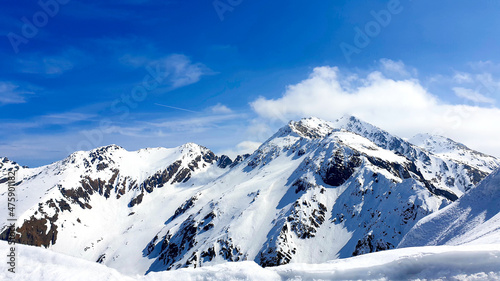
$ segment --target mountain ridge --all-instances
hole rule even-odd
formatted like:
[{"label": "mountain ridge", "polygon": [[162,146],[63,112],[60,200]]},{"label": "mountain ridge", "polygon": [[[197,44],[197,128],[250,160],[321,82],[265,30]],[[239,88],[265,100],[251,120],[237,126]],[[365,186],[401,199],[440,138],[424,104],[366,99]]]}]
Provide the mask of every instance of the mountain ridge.
[{"label": "mountain ridge", "polygon": [[[152,148],[129,152],[115,145],[74,153],[62,160],[46,166],[30,169],[18,167],[18,193],[26,196],[19,204],[20,214],[18,222],[18,242],[39,246],[104,264],[133,274],[166,270],[182,267],[195,267],[229,261],[253,260],[266,267],[294,262],[317,262],[395,248],[418,220],[448,205],[488,174],[489,169],[499,165],[497,158],[491,166],[479,166],[486,162],[482,154],[468,154],[479,158],[467,163],[437,155],[354,117],[345,117],[331,123],[314,117],[289,122],[251,154],[239,157],[234,161],[223,155],[218,156],[205,147],[190,143],[172,149]],[[3,226],[0,238],[5,239],[10,231]],[[455,184],[447,184],[443,177],[451,178]]]},{"label": "mountain ridge", "polygon": [[424,246],[431,245],[460,245],[484,243],[488,244],[500,243],[500,205],[497,203],[500,198],[500,169],[487,176],[477,187],[469,191],[455,202],[418,222],[403,239],[398,247]]}]

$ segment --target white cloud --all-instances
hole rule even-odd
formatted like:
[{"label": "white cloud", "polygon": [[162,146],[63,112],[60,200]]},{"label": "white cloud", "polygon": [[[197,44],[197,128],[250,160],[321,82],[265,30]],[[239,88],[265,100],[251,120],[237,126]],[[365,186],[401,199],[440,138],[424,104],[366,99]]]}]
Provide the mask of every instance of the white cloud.
[{"label": "white cloud", "polygon": [[204,64],[198,63],[192,63],[189,58],[184,55],[175,54],[170,56],[159,62],[160,63],[164,63],[165,67],[170,74],[170,80],[172,84],[173,88],[177,88],[181,87],[198,82],[203,75],[211,74],[213,72],[209,69]]},{"label": "white cloud", "polygon": [[395,80],[384,77],[381,73],[376,71],[371,73],[364,78],[358,78],[350,84],[356,87],[346,87],[341,82],[345,76],[335,67],[316,67],[308,78],[297,84],[288,86],[283,96],[277,99],[268,99],[261,97],[250,104],[253,109],[263,121],[277,121],[286,122],[291,119],[298,119],[303,117],[314,116],[328,120],[334,120],[346,114],[353,115],[402,137],[410,137],[418,133],[438,133],[466,144],[473,148],[489,153],[500,156],[500,147],[496,144],[484,140],[500,140],[500,130],[496,130],[500,122],[500,109],[494,107],[487,108],[476,106],[447,104],[426,90],[418,80],[413,79]]},{"label": "white cloud", "polygon": [[381,67],[383,71],[388,72],[394,74],[398,74],[404,76],[408,76],[409,74],[404,63],[401,61],[395,61],[388,59],[385,58],[380,60]]},{"label": "white cloud", "polygon": [[214,72],[205,65],[201,63],[195,63],[191,61],[189,57],[181,54],[173,54],[159,59],[155,59],[142,56],[125,55],[119,59],[121,63],[136,68],[142,67],[146,69],[152,77],[170,90],[193,84],[199,81],[203,75],[214,75]]},{"label": "white cloud", "polygon": [[465,88],[459,87],[454,87],[453,90],[457,96],[476,103],[481,103],[494,104],[496,100],[487,97],[473,90]]},{"label": "white cloud", "polygon": [[240,154],[249,153],[253,153],[262,143],[260,142],[248,141],[245,141],[241,142],[236,146],[239,151]]},{"label": "white cloud", "polygon": [[34,94],[31,92],[27,91],[23,91],[18,88],[20,87],[9,82],[0,82],[0,105],[25,103],[26,101],[25,96],[29,94]]},{"label": "white cloud", "polygon": [[453,77],[453,81],[460,84],[467,83],[472,83],[473,81],[473,79],[469,73],[459,72],[457,72]]},{"label": "white cloud", "polygon": [[230,158],[234,160],[236,156],[246,154],[251,154],[262,144],[261,142],[249,141],[244,141],[239,143],[238,143],[235,148],[231,149],[226,149],[219,153],[221,155],[226,155],[230,157]]},{"label": "white cloud", "polygon": [[210,111],[215,114],[229,114],[234,112],[229,108],[226,106],[219,103],[209,108]]}]

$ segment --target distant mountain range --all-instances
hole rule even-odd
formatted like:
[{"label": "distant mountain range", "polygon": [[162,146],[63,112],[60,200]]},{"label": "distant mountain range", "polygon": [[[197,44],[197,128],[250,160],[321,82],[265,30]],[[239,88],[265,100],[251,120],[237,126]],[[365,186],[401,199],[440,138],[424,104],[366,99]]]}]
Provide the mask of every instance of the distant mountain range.
[{"label": "distant mountain range", "polygon": [[[499,159],[470,149],[464,145],[440,136],[418,135],[409,140],[405,140],[350,115],[333,122],[312,118],[293,121],[279,130],[252,154],[239,156],[233,160],[224,155],[216,155],[207,148],[191,143],[175,148],[150,148],[132,152],[115,145],[73,153],[65,159],[46,166],[35,168],[22,167],[5,158],[0,158],[0,196],[5,202],[7,195],[7,170],[17,170],[17,242],[29,245],[42,246],[61,253],[104,264],[127,274],[142,274],[186,267],[196,267],[232,261],[254,261],[262,266],[272,266],[293,263],[317,263],[400,247],[430,245],[472,243],[476,241],[492,241],[500,229],[499,208],[496,200],[500,200]],[[11,231],[2,219],[0,239],[6,240]],[[7,214],[7,206],[2,204],[0,214]]]}]

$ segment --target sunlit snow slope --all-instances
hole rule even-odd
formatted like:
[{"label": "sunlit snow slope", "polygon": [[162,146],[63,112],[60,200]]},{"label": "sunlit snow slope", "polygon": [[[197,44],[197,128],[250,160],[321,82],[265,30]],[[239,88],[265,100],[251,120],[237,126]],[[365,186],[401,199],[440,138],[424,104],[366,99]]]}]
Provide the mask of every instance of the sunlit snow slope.
[{"label": "sunlit snow slope", "polygon": [[[18,262],[15,274],[8,272],[6,263],[0,263],[0,280],[37,281],[86,281],[90,280],[111,281],[201,280],[253,280],[257,281],[308,280],[462,280],[500,280],[500,246],[496,245],[421,247],[392,250],[318,264],[297,264],[263,268],[251,261],[232,263],[228,263],[194,269],[182,269],[174,271],[151,273],[145,276],[127,276],[105,266],[76,258],[34,247],[18,245]],[[7,252],[7,243],[0,241],[0,252]]]},{"label": "sunlit snow slope", "polygon": [[441,210],[419,221],[415,227],[406,235],[405,239],[401,242],[400,247],[405,247],[431,245],[451,245],[474,244],[500,243],[500,170],[497,170],[484,179],[479,185],[471,190],[462,197],[452,204]]},{"label": "sunlit snow slope", "polygon": [[[104,264],[127,274],[141,274],[185,267],[199,267],[233,261],[253,261],[263,266],[273,266],[291,263],[317,263],[395,248],[410,229],[422,218],[450,204],[499,166],[498,159],[474,151],[445,139],[446,144],[430,142],[420,147],[353,117],[344,117],[332,123],[311,117],[288,123],[250,155],[242,156],[232,161],[225,156],[217,156],[208,149],[191,143],[173,149],[155,148],[130,152],[115,145],[74,153],[65,159],[47,166],[31,169],[22,167],[5,158],[1,159],[0,200],[6,200],[6,170],[17,170],[17,205],[16,242],[45,247],[57,252]],[[6,239],[10,232],[3,219],[0,238]],[[0,205],[0,215],[6,215],[5,205]]]}]

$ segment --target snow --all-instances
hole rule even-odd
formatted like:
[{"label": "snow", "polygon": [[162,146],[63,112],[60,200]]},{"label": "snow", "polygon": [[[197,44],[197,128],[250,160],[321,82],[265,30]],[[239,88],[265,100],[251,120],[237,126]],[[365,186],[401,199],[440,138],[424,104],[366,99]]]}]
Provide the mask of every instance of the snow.
[{"label": "snow", "polygon": [[[171,243],[194,241],[193,246],[186,246],[175,258],[173,268],[184,266],[189,259],[196,257],[197,261],[189,266],[204,266],[200,269],[176,271],[175,276],[185,273],[186,280],[198,278],[191,272],[198,272],[207,279],[225,278],[225,271],[230,271],[228,279],[250,276],[256,280],[279,278],[296,274],[321,278],[324,270],[336,272],[334,276],[363,276],[355,266],[348,272],[334,262],[322,264],[329,260],[352,256],[357,243],[371,233],[374,243],[382,242],[396,246],[416,221],[448,204],[449,200],[431,193],[424,185],[422,179],[410,172],[408,178],[397,173],[408,168],[414,161],[426,179],[445,189],[435,178],[468,174],[455,160],[430,153],[366,123],[350,118],[333,123],[314,118],[306,118],[284,127],[248,158],[232,169],[222,169],[202,161],[186,183],[167,183],[145,194],[141,204],[130,207],[128,202],[141,193],[139,189],[130,189],[118,199],[114,192],[108,199],[96,192],[88,197],[92,209],[83,209],[77,204],[71,204],[71,211],[59,212],[57,242],[48,248],[53,251],[89,261],[93,264],[104,253],[104,265],[131,276],[149,271],[148,278],[170,277],[169,273],[155,273],[166,269],[165,260],[159,260],[163,240],[167,234],[175,238]],[[20,223],[34,214],[38,208],[38,203],[64,199],[59,187],[76,188],[84,176],[105,181],[112,177],[114,169],[119,170],[117,185],[125,180],[139,183],[179,161],[184,169],[208,149],[192,143],[175,148],[150,148],[130,152],[113,145],[86,152],[76,152],[64,160],[43,167],[32,169],[19,168],[18,178],[24,180],[18,187]],[[271,269],[262,269],[251,261],[259,261],[259,255],[273,248],[290,252],[292,265]],[[335,164],[340,166],[357,158],[359,162],[345,181],[339,185],[326,183],[320,174]],[[219,240],[231,246],[232,257],[247,262],[225,264],[227,258],[219,254],[222,247]],[[291,222],[300,222],[299,227],[310,228],[314,237],[302,238],[291,229]],[[97,162],[88,165],[96,153],[110,166],[104,169],[97,169]],[[172,218],[177,209],[193,197],[196,201],[177,217]],[[311,222],[320,210],[320,204],[324,205],[324,214],[319,225],[312,227]],[[199,256],[211,247],[216,254],[211,261],[202,261]],[[204,218],[214,213],[212,228],[202,232]],[[375,256],[377,259],[393,266],[391,256]],[[384,269],[374,268],[375,272],[389,276],[396,276]],[[464,187],[455,185],[449,188],[460,195]],[[188,229],[197,229],[194,237],[184,236]],[[56,213],[46,203],[44,210],[51,216]],[[114,273],[106,272],[103,278],[114,278]],[[483,156],[469,153],[481,163]],[[152,254],[146,251],[149,245],[156,247]],[[299,179],[306,187],[298,191]],[[320,264],[317,271],[310,271],[315,267],[309,263]],[[477,216],[477,220],[485,223],[485,216]],[[499,225],[496,221],[488,220],[492,227]],[[468,184],[467,180],[457,179],[456,182]],[[5,207],[0,206],[0,213],[6,214]],[[429,156],[429,164],[426,159],[416,156]],[[398,252],[412,256],[413,252]],[[403,214],[407,216],[407,221],[402,221]],[[37,218],[44,217],[38,211]],[[364,261],[362,256],[354,260]],[[449,171],[442,167],[448,164]]]},{"label": "snow", "polygon": [[426,217],[419,221],[400,243],[399,247],[423,246],[428,245],[452,245],[473,244],[500,243],[500,169],[487,176],[477,187],[472,189],[459,199],[445,208]]},{"label": "snow", "polygon": [[397,155],[392,151],[378,147],[375,143],[365,138],[351,132],[343,131],[339,132],[332,133],[331,141],[335,141],[337,139],[349,146],[367,155],[386,160],[391,162],[402,163],[406,162],[407,160],[405,157]]},{"label": "snow", "polygon": [[335,128],[346,130],[367,138],[381,148],[403,155],[414,163],[427,181],[432,183],[441,190],[445,190],[453,193],[459,197],[465,192],[477,184],[475,180],[477,175],[481,173],[486,176],[500,166],[500,162],[497,158],[469,149],[464,145],[444,137],[440,136],[425,134],[418,135],[408,141],[393,135],[377,127],[358,119],[353,116],[345,116],[330,124]]},{"label": "snow", "polygon": [[[18,199],[16,203],[16,212],[18,216],[17,227],[30,217],[43,218],[43,214],[37,211],[40,203],[44,203],[50,200],[66,200],[71,206],[71,210],[59,213],[60,218],[56,223],[58,231],[56,244],[50,246],[51,250],[96,262],[102,253],[106,254],[105,263],[109,263],[127,273],[146,272],[152,261],[143,257],[142,251],[157,231],[163,227],[166,219],[173,214],[177,207],[196,193],[199,188],[218,177],[226,171],[218,168],[214,165],[202,166],[195,170],[189,183],[168,184],[168,188],[156,188],[153,196],[144,196],[142,204],[129,208],[128,204],[132,198],[140,194],[140,190],[128,190],[119,200],[114,193],[108,199],[96,192],[88,198],[92,209],[82,209],[78,204],[73,204],[61,194],[59,186],[69,189],[81,186],[80,182],[84,176],[105,181],[111,178],[115,169],[120,171],[119,176],[129,183],[133,181],[140,182],[158,172],[164,170],[177,160],[182,161],[181,168],[186,168],[196,157],[209,150],[191,142],[175,148],[149,148],[130,152],[116,145],[107,146],[88,151],[79,151],[72,154],[65,159],[46,166],[30,169],[19,167],[16,181],[23,181],[16,188]],[[102,157],[102,161],[110,166],[105,169],[97,170],[93,159]],[[55,209],[45,206],[43,209],[50,218],[55,214]],[[6,199],[6,183],[0,184],[2,192],[0,198]],[[1,214],[6,214],[7,203],[0,206]],[[15,166],[10,162],[5,162],[2,168],[6,169]],[[47,233],[50,229],[50,222],[46,221]]]},{"label": "snow", "polygon": [[[352,258],[336,260],[318,264],[292,264],[275,267],[262,268],[252,261],[218,264],[218,265],[151,273],[147,275],[125,275],[103,265],[64,255],[40,248],[22,245],[16,245],[17,262],[16,267],[16,273],[7,272],[8,266],[6,262],[0,263],[0,280],[39,281],[85,281],[90,280],[115,281],[200,280],[268,280],[272,281],[285,280],[496,280],[500,279],[500,244],[493,245],[451,246],[418,247],[392,250],[368,254]],[[0,252],[6,253],[9,247],[6,242],[0,240]]]},{"label": "snow", "polygon": [[462,144],[445,137],[437,135],[423,134],[418,134],[411,138],[409,142],[426,150],[438,156],[477,167],[482,171],[489,173],[497,167],[498,167],[498,160],[494,157],[474,151]]}]

